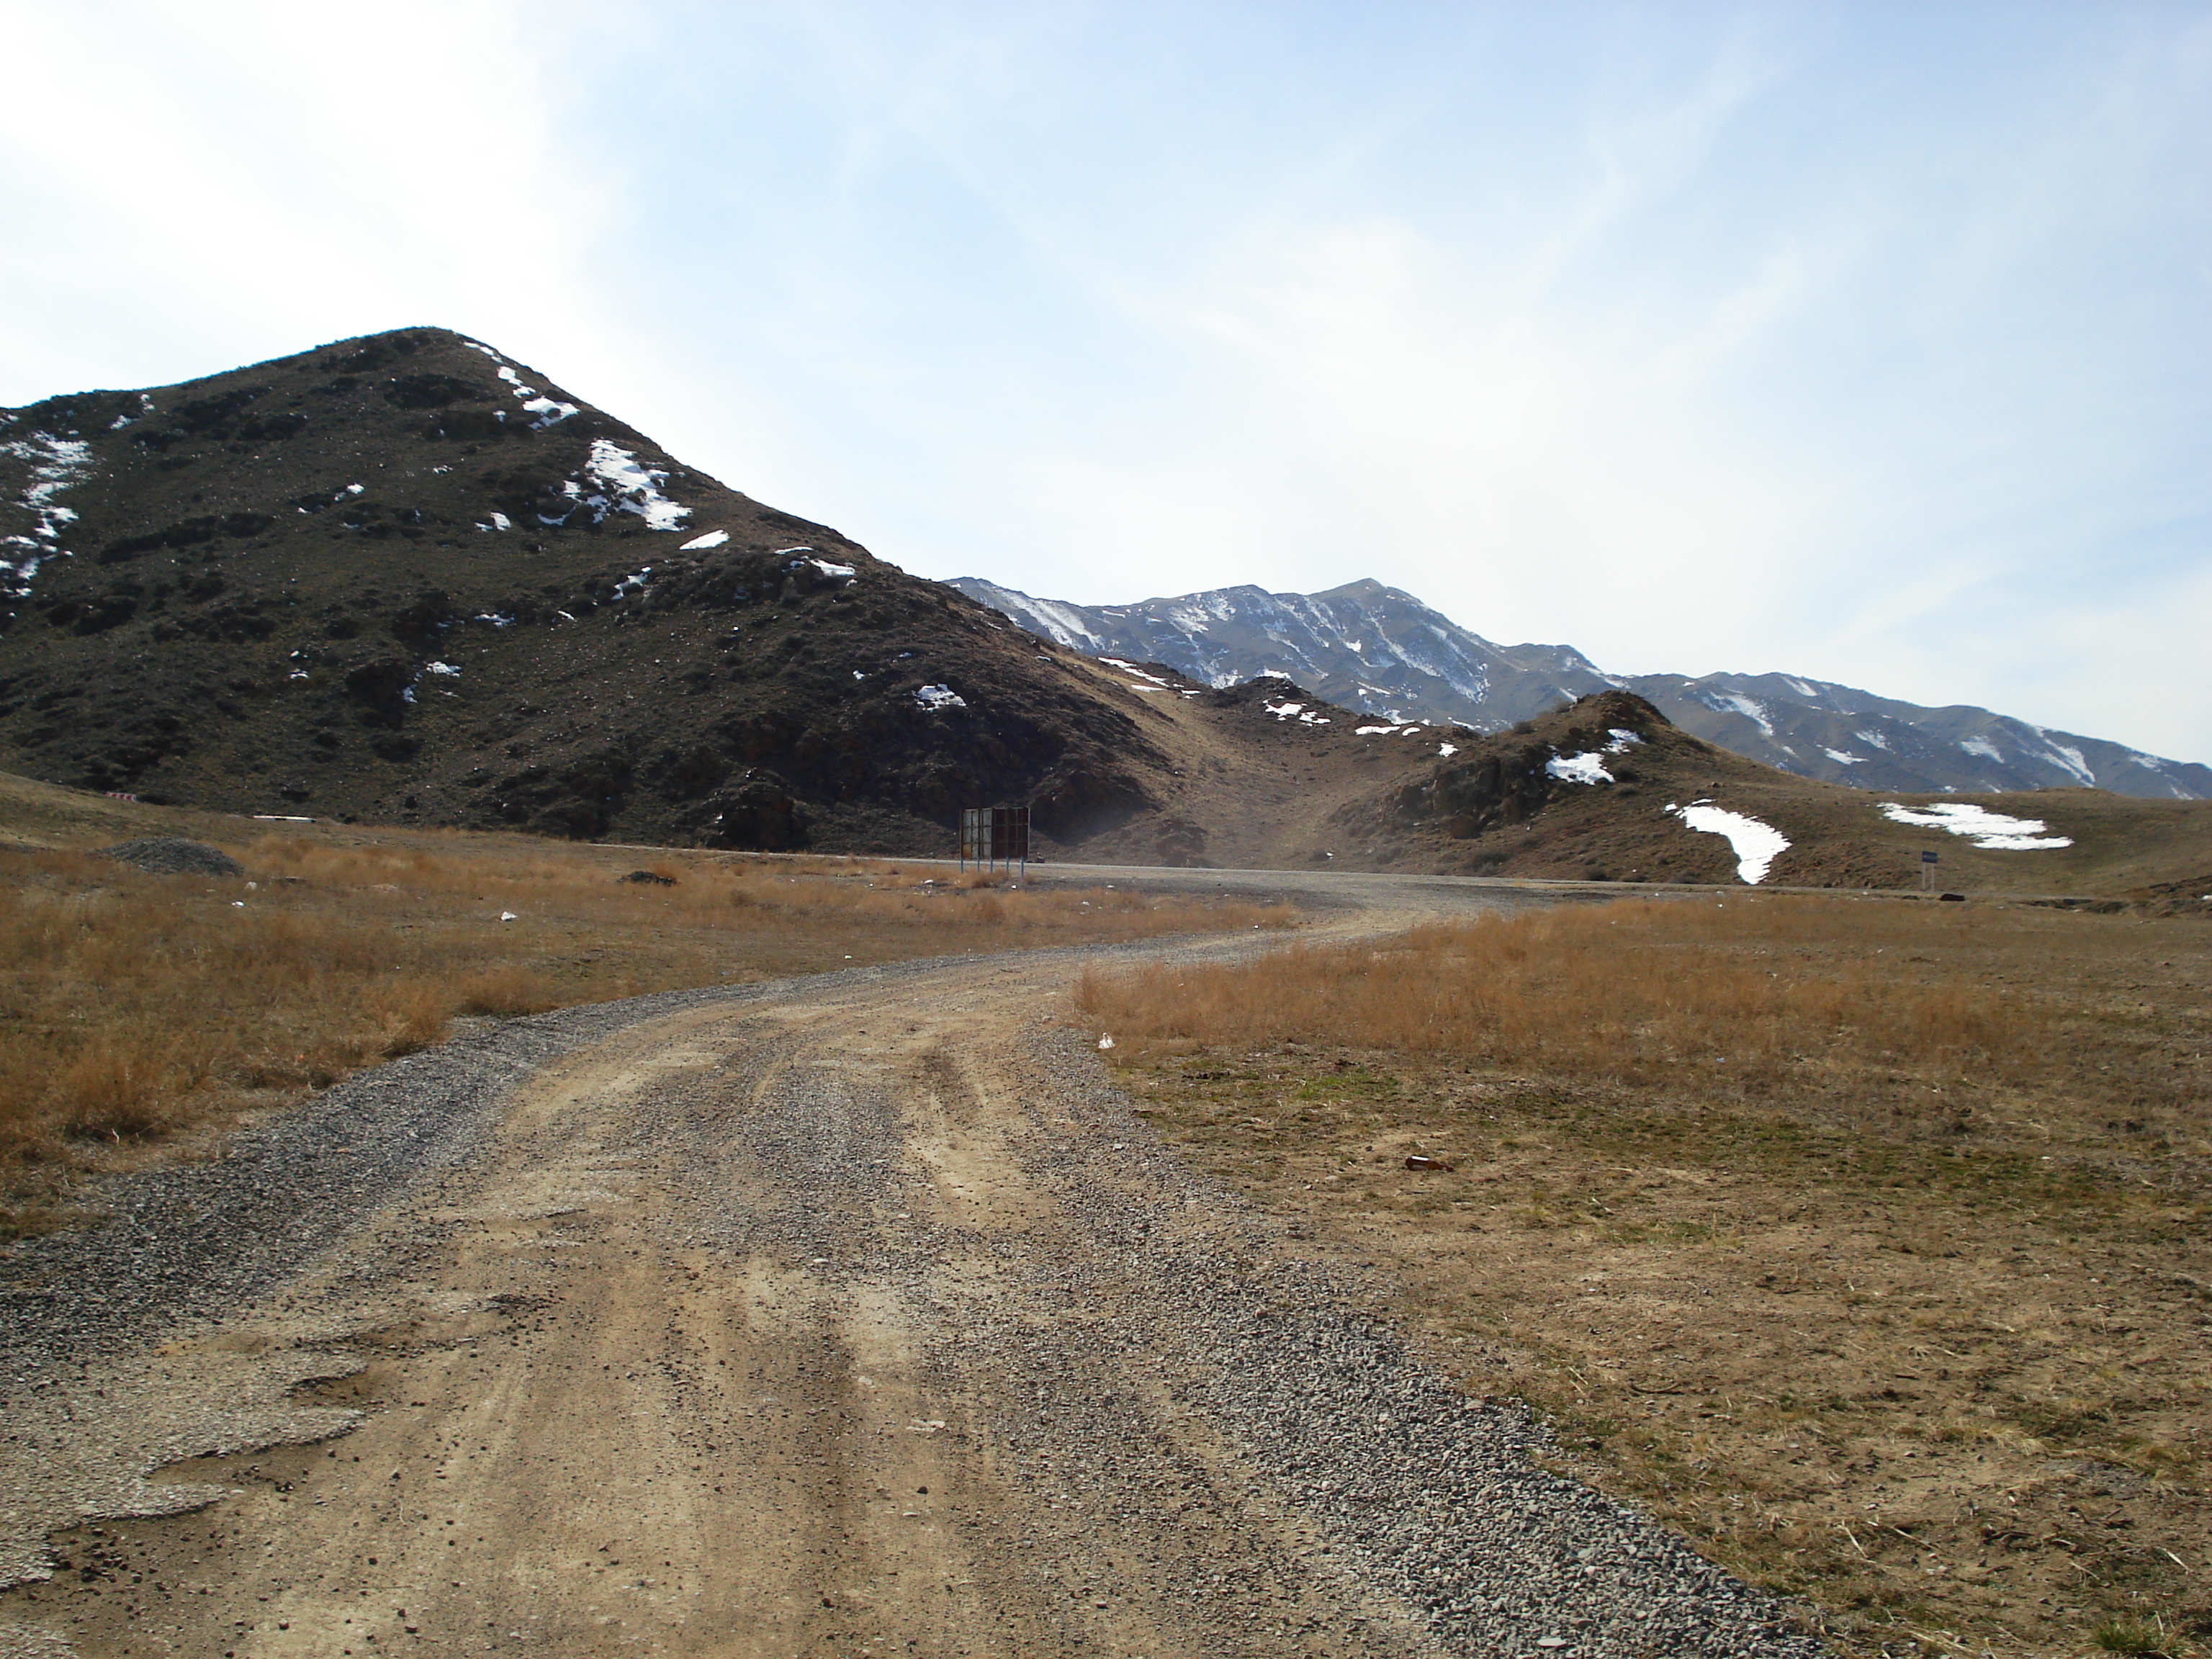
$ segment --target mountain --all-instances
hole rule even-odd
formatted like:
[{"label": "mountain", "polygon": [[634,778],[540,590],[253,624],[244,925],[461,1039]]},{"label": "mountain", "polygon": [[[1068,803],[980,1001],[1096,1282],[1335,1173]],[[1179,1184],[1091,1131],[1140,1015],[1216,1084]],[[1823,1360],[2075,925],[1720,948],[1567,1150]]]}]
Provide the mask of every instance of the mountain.
[{"label": "mountain", "polygon": [[[65,395],[0,415],[0,770],[71,788],[222,812],[491,828],[642,842],[915,855],[950,853],[963,806],[1029,805],[1041,855],[1110,862],[1367,869],[1620,880],[1744,880],[1744,852],[1711,826],[1735,813],[1788,842],[1762,869],[1771,880],[1898,886],[1917,879],[1919,849],[1942,842],[1947,878],[2040,893],[2134,890],[2195,913],[2212,888],[2212,806],[2070,790],[1975,800],[2023,822],[1947,818],[1942,797],[1883,800],[1718,749],[1563,647],[1497,648],[1372,584],[1262,611],[1234,599],[1119,652],[1042,639],[959,590],[909,576],[833,528],[751,500],[489,345],[434,327],[361,337],[174,386]],[[1528,716],[1494,732],[1355,712],[1397,678],[1435,697],[1485,696]],[[1288,640],[1312,668],[1216,683]],[[1212,653],[1202,675],[1157,660],[1162,648],[1196,634]],[[1708,689],[1770,708],[1764,681]]]},{"label": "mountain", "polygon": [[[1281,722],[1237,696],[1135,678],[1036,640],[956,592],[905,574],[834,529],[757,502],[669,455],[649,438],[488,345],[439,328],[413,328],[349,341],[178,386],[58,396],[0,416],[0,767],[64,785],[240,812],[525,829],[546,834],[752,848],[945,853],[963,806],[1029,803],[1042,851],[1083,846],[1095,855],[1196,856],[1206,832],[1182,809],[1198,775],[1265,791],[1283,767]],[[1297,770],[1364,783],[1372,771],[1347,729],[1292,724],[1308,743]],[[1258,823],[1268,817],[1224,796],[1200,814]],[[1265,837],[1243,836],[1243,852],[1268,856]]]},{"label": "mountain", "polygon": [[1500,647],[1469,631],[1400,590],[1366,579],[1317,594],[1279,594],[1246,585],[1123,606],[1087,607],[1036,598],[974,577],[949,583],[1041,636],[1087,653],[1164,662],[1209,684],[1229,684],[1270,672],[1285,673],[1327,699],[1401,722],[1410,720],[1493,730],[1617,684],[1571,647],[1534,645]]},{"label": "mountain", "polygon": [[1211,684],[1231,684],[1266,672],[1285,672],[1328,699],[1389,719],[1462,724],[1478,732],[1495,732],[1583,696],[1613,687],[1638,692],[1686,732],[1798,775],[1887,792],[2011,792],[2087,786],[2152,799],[2212,799],[2212,767],[2163,759],[2115,743],[2043,728],[1974,706],[1928,708],[1787,674],[1613,677],[1566,645],[1498,646],[1402,592],[1367,579],[1316,594],[1273,594],[1249,585],[1117,606],[1084,606],[1030,596],[981,579],[963,577],[950,584],[1041,636],[1082,651],[1159,661]]}]

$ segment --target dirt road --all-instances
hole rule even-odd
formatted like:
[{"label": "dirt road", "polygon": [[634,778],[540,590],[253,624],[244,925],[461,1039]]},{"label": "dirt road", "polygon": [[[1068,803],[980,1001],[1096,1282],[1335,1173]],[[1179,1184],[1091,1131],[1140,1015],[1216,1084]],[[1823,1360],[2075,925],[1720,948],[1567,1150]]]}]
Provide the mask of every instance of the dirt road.
[{"label": "dirt road", "polygon": [[[133,1201],[107,1233],[20,1250],[0,1274],[11,1313],[1,1380],[0,1654],[367,1655],[397,1651],[712,1655],[1807,1654],[1769,1606],[1610,1501],[1533,1468],[1525,1413],[1480,1398],[1477,1356],[1413,1358],[1360,1310],[1375,1294],[1358,1263],[1317,1261],[1293,1231],[1184,1170],[1102,1079],[1087,1036],[1052,1028],[1060,995],[1086,964],[1176,949],[1206,955],[1256,947],[1234,940],[980,958],[657,998],[511,1023],[337,1089],[270,1140]],[[1332,933],[1504,901],[1497,889],[1425,879],[1272,877],[1337,903]]]}]

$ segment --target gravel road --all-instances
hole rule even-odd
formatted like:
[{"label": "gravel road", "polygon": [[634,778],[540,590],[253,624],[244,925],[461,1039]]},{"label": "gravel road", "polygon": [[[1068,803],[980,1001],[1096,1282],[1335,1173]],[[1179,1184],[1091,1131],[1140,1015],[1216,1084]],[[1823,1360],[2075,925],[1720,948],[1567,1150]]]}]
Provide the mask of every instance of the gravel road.
[{"label": "gravel road", "polygon": [[[559,1654],[1812,1656],[1767,1602],[1616,1503],[1534,1467],[1528,1414],[1409,1354],[1364,1310],[1378,1294],[1358,1263],[1322,1259],[1281,1223],[1187,1170],[1128,1110],[1085,1037],[1051,1023],[1075,976],[1100,963],[1266,948],[1232,939],[974,957],[654,997],[507,1023],[365,1075],[239,1141],[225,1158],[120,1184],[113,1225],[17,1249],[0,1267],[0,1654],[366,1655],[407,1649]],[[1206,872],[1157,879],[1325,901],[1334,933],[1523,900],[1478,883]]]}]

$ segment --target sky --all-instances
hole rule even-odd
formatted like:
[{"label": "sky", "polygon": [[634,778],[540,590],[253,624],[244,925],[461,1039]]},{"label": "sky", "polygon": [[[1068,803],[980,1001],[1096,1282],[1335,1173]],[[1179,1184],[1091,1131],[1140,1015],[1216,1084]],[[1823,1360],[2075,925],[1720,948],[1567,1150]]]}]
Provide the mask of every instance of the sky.
[{"label": "sky", "polygon": [[1105,604],[1242,583],[1304,592],[1367,576],[1403,588],[1493,641],[1569,642],[1614,673],[1788,671],[1929,704],[1963,703],[2212,763],[2212,8],[2207,0],[1338,0],[981,3],[508,0],[0,0],[0,406],[94,386],[158,386],[388,327],[437,323],[480,337],[748,495],[838,528],[918,575],[981,575],[1037,595]]}]

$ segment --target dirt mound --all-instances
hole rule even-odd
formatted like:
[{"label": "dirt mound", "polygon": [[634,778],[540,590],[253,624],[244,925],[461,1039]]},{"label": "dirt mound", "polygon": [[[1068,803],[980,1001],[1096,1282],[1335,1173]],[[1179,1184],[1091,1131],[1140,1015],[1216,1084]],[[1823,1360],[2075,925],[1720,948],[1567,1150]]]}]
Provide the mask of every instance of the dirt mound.
[{"label": "dirt mound", "polygon": [[95,855],[126,864],[155,874],[191,874],[228,878],[243,877],[245,868],[237,860],[216,848],[179,836],[156,836],[137,840],[100,849]]}]

